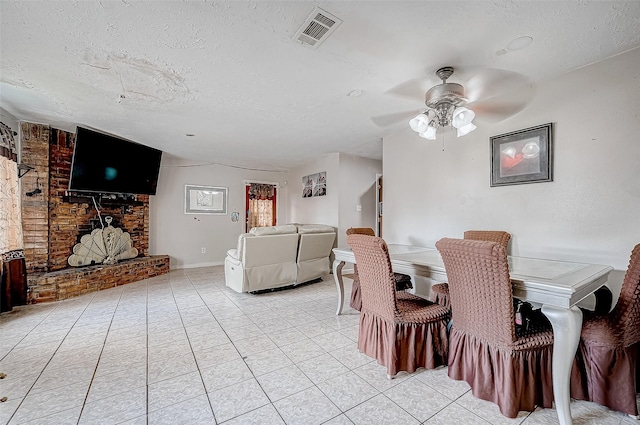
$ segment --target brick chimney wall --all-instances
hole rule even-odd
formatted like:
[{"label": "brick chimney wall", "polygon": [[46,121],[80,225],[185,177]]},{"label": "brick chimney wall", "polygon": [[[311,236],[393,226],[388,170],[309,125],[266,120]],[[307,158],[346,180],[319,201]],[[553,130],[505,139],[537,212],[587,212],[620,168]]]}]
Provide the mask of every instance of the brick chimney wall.
[{"label": "brick chimney wall", "polygon": [[[100,226],[100,217],[105,225],[104,218],[109,215],[113,217],[112,225],[130,234],[134,246],[142,256],[148,256],[149,202],[149,195],[137,195],[137,205],[118,205],[114,203],[101,207],[99,216],[90,197],[78,202],[69,202],[76,199],[67,197],[75,135],[43,124],[21,123],[21,163],[30,165],[36,168],[21,179],[22,187],[22,206],[25,253],[28,274],[58,271],[69,267],[67,261],[75,244],[79,242],[81,236]],[[35,189],[38,176],[42,193],[26,197],[26,193]]]},{"label": "brick chimney wall", "polygon": [[[21,199],[23,230],[23,237],[27,270],[27,274],[48,272],[49,240],[49,218],[48,209],[49,181],[49,126],[22,122],[21,127],[21,157],[20,162],[35,168],[20,179],[22,195]],[[39,187],[43,192],[30,197],[25,194],[32,191]]]}]

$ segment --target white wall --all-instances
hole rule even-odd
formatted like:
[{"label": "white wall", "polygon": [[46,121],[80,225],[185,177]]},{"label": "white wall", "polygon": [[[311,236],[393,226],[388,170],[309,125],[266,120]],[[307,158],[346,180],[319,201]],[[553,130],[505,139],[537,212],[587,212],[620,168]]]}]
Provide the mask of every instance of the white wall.
[{"label": "white wall", "polygon": [[[382,161],[369,159],[340,153],[340,185],[338,246],[346,246],[346,230],[351,227],[369,227],[375,229],[376,221],[376,174],[382,174]],[[361,211],[357,211],[357,205],[361,206]]]},{"label": "white wall", "polygon": [[[10,127],[13,131],[18,132],[19,132],[19,123],[17,119],[11,114],[9,112],[2,108],[0,108],[0,122],[2,122],[6,125]],[[18,142],[19,137],[16,137],[16,142]]]},{"label": "white wall", "polygon": [[[287,222],[314,224],[324,224],[338,227],[339,221],[340,180],[339,165],[339,153],[329,154],[290,170],[288,177],[289,202],[287,208]],[[327,192],[325,196],[302,198],[302,177],[312,174],[326,171]]]},{"label": "white wall", "polygon": [[[244,232],[245,187],[244,180],[279,183],[277,214],[278,225],[292,222],[326,224],[338,228],[341,242],[345,244],[342,236],[347,228],[353,226],[373,227],[375,223],[375,175],[382,171],[381,161],[372,160],[336,153],[327,155],[287,172],[268,172],[247,170],[216,165],[198,166],[194,163],[163,155],[157,194],[150,199],[150,254],[170,254],[172,268],[184,268],[223,264],[227,249],[236,248],[238,235]],[[184,214],[184,184],[190,184],[228,187],[228,215]],[[327,173],[327,196],[302,198],[302,176],[324,171]],[[240,222],[232,223],[230,213],[234,210],[240,212]],[[362,212],[355,212],[357,203],[362,205]],[[204,246],[206,254],[200,252]]]},{"label": "white wall", "polygon": [[[150,197],[150,254],[170,254],[171,268],[184,268],[223,264],[227,249],[236,248],[238,236],[244,231],[245,197],[245,180],[277,183],[281,186],[278,192],[277,206],[278,223],[284,223],[287,203],[287,190],[284,184],[285,172],[270,172],[247,170],[217,165],[195,166],[193,162],[182,161],[164,154],[160,171],[157,194]],[[228,215],[184,214],[185,184],[228,187]],[[235,223],[231,221],[231,214],[234,210],[240,212],[240,220]],[[206,254],[200,253],[203,246],[206,250]]]},{"label": "white wall", "polygon": [[[433,246],[440,237],[461,237],[466,229],[501,229],[512,233],[512,255],[608,264],[619,270],[626,270],[631,249],[640,241],[640,82],[640,48],[601,63],[585,67],[556,79],[540,83],[535,98],[527,108],[509,119],[494,125],[479,124],[475,132],[458,140],[452,132],[446,133],[444,153],[440,133],[437,141],[426,141],[407,129],[383,140],[384,174],[384,209],[383,234],[387,242]],[[490,160],[489,137],[549,122],[554,124],[554,182],[490,188]]]},{"label": "white wall", "polygon": [[[337,228],[338,235],[337,246],[346,246],[346,229],[350,227],[375,227],[375,184],[376,174],[382,173],[382,161],[369,159],[341,153],[335,153],[324,156],[319,159],[295,168],[289,174],[289,181],[288,185],[290,197],[288,218],[290,222],[305,223],[327,224]],[[327,171],[327,196],[302,198],[302,176]],[[356,211],[357,205],[361,205],[362,211]]]}]

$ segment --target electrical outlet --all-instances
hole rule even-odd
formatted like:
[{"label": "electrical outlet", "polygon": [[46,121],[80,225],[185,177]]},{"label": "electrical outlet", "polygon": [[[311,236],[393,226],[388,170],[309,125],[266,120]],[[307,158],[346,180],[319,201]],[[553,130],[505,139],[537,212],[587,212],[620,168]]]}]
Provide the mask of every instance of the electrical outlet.
[{"label": "electrical outlet", "polygon": [[359,212],[363,211],[362,210],[362,206],[361,205],[357,205],[356,207],[356,211]]},{"label": "electrical outlet", "polygon": [[201,253],[204,254],[206,253],[206,248],[204,247],[201,248]]}]

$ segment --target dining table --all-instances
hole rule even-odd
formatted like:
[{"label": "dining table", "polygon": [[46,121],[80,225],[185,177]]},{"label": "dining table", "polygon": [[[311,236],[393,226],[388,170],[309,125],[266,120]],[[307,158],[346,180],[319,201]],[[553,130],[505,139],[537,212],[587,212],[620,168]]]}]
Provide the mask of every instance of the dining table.
[{"label": "dining table", "polygon": [[[582,313],[577,304],[606,283],[613,266],[514,256],[508,256],[510,278],[513,286],[513,295],[518,299],[540,305],[542,312],[550,321],[554,333],[552,373],[555,407],[561,425],[572,425],[572,419],[570,409],[570,372],[579,341],[582,323]],[[392,267],[395,272],[407,274],[413,277],[420,276],[431,283],[447,282],[446,269],[438,251],[434,248],[397,244],[388,244]],[[333,274],[338,293],[337,315],[342,314],[344,303],[344,287],[342,269],[346,263],[356,264],[356,259],[350,248],[334,248]],[[426,298],[428,294],[415,293]]]}]

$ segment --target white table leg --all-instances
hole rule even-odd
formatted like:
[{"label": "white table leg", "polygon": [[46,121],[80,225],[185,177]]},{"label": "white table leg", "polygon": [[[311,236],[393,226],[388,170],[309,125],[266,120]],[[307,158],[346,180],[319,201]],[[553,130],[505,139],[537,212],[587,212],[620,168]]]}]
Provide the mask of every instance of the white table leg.
[{"label": "white table leg", "polygon": [[570,407],[570,379],[571,369],[579,342],[582,323],[582,313],[580,309],[574,306],[568,309],[545,305],[542,305],[542,311],[552,324],[554,336],[552,368],[553,366],[553,385],[555,404],[559,421],[561,425],[572,425],[572,421]]},{"label": "white table leg", "polygon": [[333,273],[336,285],[338,292],[338,304],[337,308],[336,315],[341,315],[344,303],[344,287],[343,283],[342,270],[345,264],[345,261],[334,260],[333,267]]}]

